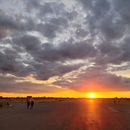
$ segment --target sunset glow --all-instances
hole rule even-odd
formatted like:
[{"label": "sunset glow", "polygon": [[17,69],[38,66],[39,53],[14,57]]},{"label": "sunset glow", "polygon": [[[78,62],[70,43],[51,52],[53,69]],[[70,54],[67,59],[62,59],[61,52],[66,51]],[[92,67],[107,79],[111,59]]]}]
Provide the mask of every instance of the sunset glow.
[{"label": "sunset glow", "polygon": [[91,91],[88,95],[89,98],[95,98],[95,94],[92,92]]},{"label": "sunset glow", "polygon": [[32,95],[36,96],[63,97],[107,98],[116,97],[130,97],[130,43],[129,25],[130,23],[128,19],[127,20],[129,10],[130,10],[128,1],[123,3],[122,0],[116,0],[116,2],[109,0],[84,0],[72,0],[71,2],[66,0],[53,0],[55,1],[47,0],[2,0],[0,4],[0,78],[0,96],[21,96]]}]

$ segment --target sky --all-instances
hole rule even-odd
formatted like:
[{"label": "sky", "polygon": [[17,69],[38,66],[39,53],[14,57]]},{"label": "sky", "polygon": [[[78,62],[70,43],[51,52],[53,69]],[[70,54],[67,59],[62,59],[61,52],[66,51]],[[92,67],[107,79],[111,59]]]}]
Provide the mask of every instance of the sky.
[{"label": "sky", "polygon": [[72,1],[66,0],[0,0],[0,95],[5,96],[25,96],[30,94],[36,96],[74,97],[85,97],[86,94],[93,91],[97,97],[104,97],[123,96],[130,97],[130,23],[130,0],[70,0]]}]

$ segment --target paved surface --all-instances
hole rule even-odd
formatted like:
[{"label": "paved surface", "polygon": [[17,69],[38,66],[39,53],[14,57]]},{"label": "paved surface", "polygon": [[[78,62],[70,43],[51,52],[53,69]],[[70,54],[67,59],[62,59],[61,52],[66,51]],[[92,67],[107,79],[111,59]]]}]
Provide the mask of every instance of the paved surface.
[{"label": "paved surface", "polygon": [[0,108],[0,130],[130,130],[130,101],[125,102],[117,104],[115,104],[111,101],[107,101],[87,100],[72,100],[68,101],[57,102],[47,103],[35,103],[35,107],[31,110],[27,110],[26,108],[26,104],[16,104],[12,106],[14,107],[8,108]]}]

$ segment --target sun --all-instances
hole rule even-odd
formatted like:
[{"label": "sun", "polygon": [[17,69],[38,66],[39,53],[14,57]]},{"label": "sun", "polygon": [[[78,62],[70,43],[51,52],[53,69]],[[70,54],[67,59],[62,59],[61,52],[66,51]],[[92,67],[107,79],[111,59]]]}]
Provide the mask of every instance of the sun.
[{"label": "sun", "polygon": [[88,95],[89,98],[95,98],[95,94],[92,92],[91,91]]}]

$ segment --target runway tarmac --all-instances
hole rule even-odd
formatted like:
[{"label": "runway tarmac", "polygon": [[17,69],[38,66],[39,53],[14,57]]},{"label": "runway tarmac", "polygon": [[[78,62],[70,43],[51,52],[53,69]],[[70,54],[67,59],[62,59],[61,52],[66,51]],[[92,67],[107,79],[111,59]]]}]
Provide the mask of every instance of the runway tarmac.
[{"label": "runway tarmac", "polygon": [[130,130],[130,101],[126,102],[122,102],[118,104],[114,104],[112,101],[91,99],[87,100],[83,99],[79,99],[75,100],[67,100],[59,102],[45,103],[35,103],[34,107],[31,111],[26,109],[26,104],[22,103],[13,104],[13,106],[9,108],[0,108],[0,130]]}]

